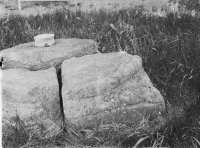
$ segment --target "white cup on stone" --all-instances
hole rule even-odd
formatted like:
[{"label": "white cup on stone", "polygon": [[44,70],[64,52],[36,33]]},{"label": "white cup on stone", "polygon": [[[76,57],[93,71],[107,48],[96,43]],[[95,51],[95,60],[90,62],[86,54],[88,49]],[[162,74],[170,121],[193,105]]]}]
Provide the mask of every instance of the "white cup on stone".
[{"label": "white cup on stone", "polygon": [[35,42],[35,46],[40,47],[47,47],[51,46],[55,43],[54,36],[56,35],[52,34],[41,34],[34,37]]}]

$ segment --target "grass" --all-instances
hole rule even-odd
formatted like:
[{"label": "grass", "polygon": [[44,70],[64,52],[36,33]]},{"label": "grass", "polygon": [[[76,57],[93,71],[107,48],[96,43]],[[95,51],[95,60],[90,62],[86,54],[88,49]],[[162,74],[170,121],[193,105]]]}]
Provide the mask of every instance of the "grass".
[{"label": "grass", "polygon": [[[187,13],[167,13],[166,17],[160,17],[152,15],[146,15],[144,7],[129,8],[113,11],[103,10],[88,12],[73,12],[66,10],[61,10],[51,14],[46,14],[43,16],[33,16],[25,17],[18,15],[12,15],[7,18],[0,18],[0,51],[20,44],[33,41],[33,37],[41,33],[54,33],[56,38],[75,38],[92,39],[96,40],[99,46],[99,50],[104,53],[122,50],[126,51],[131,54],[136,54],[141,56],[143,60],[143,64],[146,72],[155,86],[159,89],[163,96],[167,105],[166,123],[164,127],[151,133],[137,134],[141,127],[133,127],[133,125],[127,125],[119,123],[114,123],[105,125],[101,125],[97,128],[91,129],[77,128],[73,126],[66,125],[66,130],[54,136],[48,138],[44,138],[34,135],[36,129],[32,130],[24,126],[16,126],[21,124],[20,120],[17,120],[15,125],[8,125],[9,132],[3,133],[3,146],[6,147],[60,147],[65,145],[78,147],[83,146],[100,146],[131,147],[135,146],[162,147],[200,147],[200,109],[200,100],[199,96],[200,92],[200,38],[199,34],[200,30],[200,18],[191,16]],[[144,120],[145,125],[150,124],[150,121]],[[19,132],[19,127],[23,128],[23,132]]]}]

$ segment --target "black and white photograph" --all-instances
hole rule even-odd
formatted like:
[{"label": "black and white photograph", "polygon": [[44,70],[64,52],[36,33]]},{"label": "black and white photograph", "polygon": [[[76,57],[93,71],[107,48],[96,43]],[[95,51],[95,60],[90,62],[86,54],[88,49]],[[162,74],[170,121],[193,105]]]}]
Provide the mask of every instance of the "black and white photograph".
[{"label": "black and white photograph", "polygon": [[5,148],[126,148],[200,148],[200,0],[0,0],[0,101],[1,124],[0,129],[0,147]]}]

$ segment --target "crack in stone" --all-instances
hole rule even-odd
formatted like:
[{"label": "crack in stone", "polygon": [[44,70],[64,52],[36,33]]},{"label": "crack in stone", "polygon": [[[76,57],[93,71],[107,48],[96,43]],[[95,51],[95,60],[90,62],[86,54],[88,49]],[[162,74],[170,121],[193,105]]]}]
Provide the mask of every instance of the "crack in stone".
[{"label": "crack in stone", "polygon": [[61,127],[65,132],[65,117],[63,104],[62,91],[62,84],[63,86],[62,81],[62,79],[61,72],[62,74],[61,69],[61,65],[60,67],[61,63],[59,66],[55,67],[56,69],[57,76],[59,88],[59,92],[60,106],[60,111],[62,120]]}]

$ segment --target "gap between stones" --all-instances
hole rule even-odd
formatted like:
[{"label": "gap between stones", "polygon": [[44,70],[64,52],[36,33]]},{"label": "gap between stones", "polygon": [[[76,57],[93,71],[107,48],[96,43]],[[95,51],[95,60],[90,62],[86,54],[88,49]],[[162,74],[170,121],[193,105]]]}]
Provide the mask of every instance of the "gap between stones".
[{"label": "gap between stones", "polygon": [[62,75],[61,67],[62,63],[54,68],[56,68],[57,77],[59,88],[59,97],[60,101],[59,99],[60,105],[60,112],[62,120],[61,123],[61,129],[64,130],[65,130],[65,117],[63,104],[62,91],[62,84],[63,86],[62,82],[62,78],[61,73]]}]

